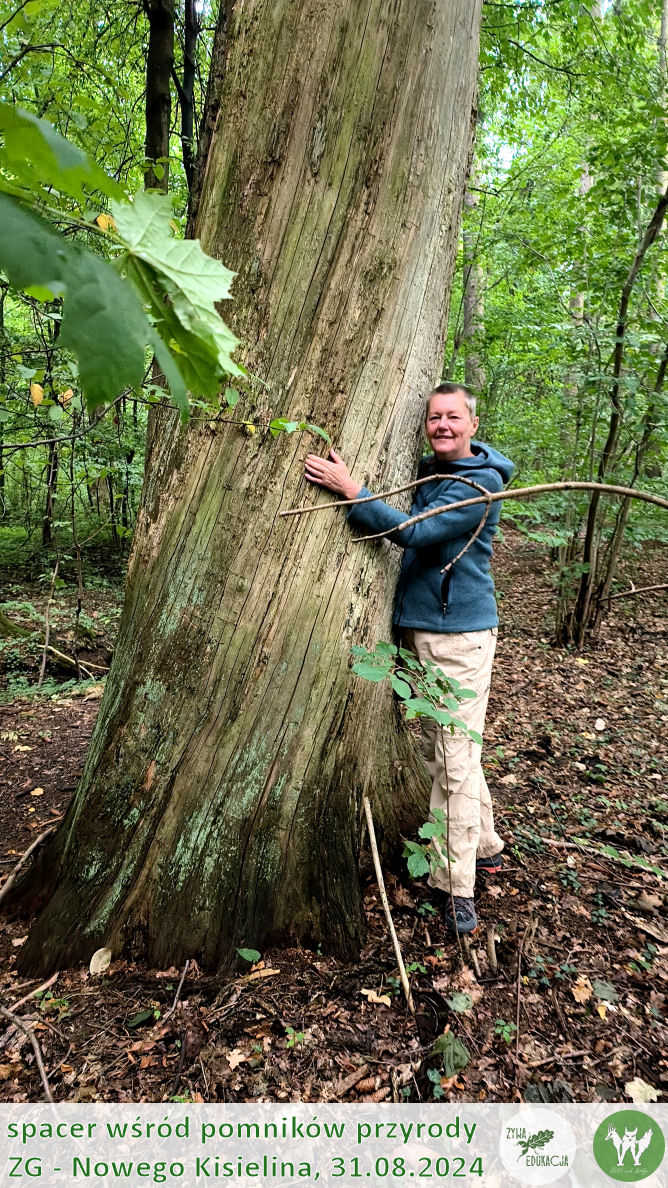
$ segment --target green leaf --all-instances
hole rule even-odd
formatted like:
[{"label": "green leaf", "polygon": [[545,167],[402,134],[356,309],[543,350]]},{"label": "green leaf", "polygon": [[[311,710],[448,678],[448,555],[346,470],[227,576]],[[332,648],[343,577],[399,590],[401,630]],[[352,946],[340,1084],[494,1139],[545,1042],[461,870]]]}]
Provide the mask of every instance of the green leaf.
[{"label": "green leaf", "polygon": [[483,739],[481,734],[471,728],[468,728],[468,734],[471,739],[478,745],[482,746],[483,742]]},{"label": "green leaf", "polygon": [[331,444],[331,438],[327,432],[319,426],[309,423],[308,422],[305,426],[306,429],[313,433],[318,435],[322,438],[329,444]]},{"label": "green leaf", "polygon": [[353,673],[367,680],[377,683],[385,679],[388,674],[388,669],[362,661],[355,664],[352,669]]},{"label": "green leaf", "polygon": [[410,875],[415,878],[420,877],[428,873],[430,868],[429,863],[423,853],[416,853],[414,852],[407,857],[407,867]]},{"label": "green leaf", "polygon": [[470,994],[463,992],[452,992],[454,993],[445,999],[447,1003],[455,1012],[467,1012],[473,1005],[473,999]]},{"label": "green leaf", "polygon": [[[22,184],[39,191],[44,187],[54,188],[78,200],[86,200],[85,187],[101,191],[111,197],[122,195],[122,188],[79,149],[62,136],[46,121],[10,103],[0,101],[0,135],[3,139],[3,168]],[[0,178],[0,189],[8,189],[7,183]]]},{"label": "green leaf", "polygon": [[592,986],[595,995],[599,1000],[613,1003],[617,1001],[619,997],[618,993],[614,986],[609,982],[598,979],[593,979]]},{"label": "green leaf", "polygon": [[72,350],[77,359],[81,384],[90,407],[113,399],[124,386],[136,387],[141,384],[145,368],[145,350],[150,334],[150,327],[136,293],[106,261],[89,253],[75,252],[68,271],[68,290],[63,306],[63,320],[58,345]]},{"label": "green leaf", "polygon": [[227,387],[224,392],[224,399],[227,406],[232,408],[236,405],[240,398],[240,394],[238,390],[230,387]]},{"label": "green leaf", "polygon": [[418,832],[419,836],[425,839],[430,839],[436,835],[441,833],[441,828],[437,822],[426,822],[419,828]]},{"label": "green leaf", "polygon": [[148,1021],[155,1018],[154,1009],[152,1008],[148,1008],[140,1011],[126,1021],[125,1026],[130,1029],[133,1029]]},{"label": "green leaf", "polygon": [[464,1043],[449,1030],[437,1038],[431,1055],[441,1055],[443,1071],[446,1077],[451,1077],[468,1065],[470,1058],[470,1054]]},{"label": "green leaf", "polygon": [[244,948],[237,948],[237,952],[242,959],[252,964],[254,964],[260,960],[261,954],[260,952],[254,949]]},{"label": "green leaf", "polygon": [[[162,312],[178,345],[187,353],[199,344],[199,362],[200,386],[205,393],[216,387],[219,374],[242,375],[241,370],[231,357],[239,342],[221,318],[214,304],[230,297],[230,286],[235,274],[203,252],[198,241],[176,239],[173,234],[171,201],[167,195],[149,192],[139,192],[131,203],[113,202],[112,209],[118,231],[130,256],[146,264],[164,287],[169,298],[169,317],[165,306]],[[214,375],[206,378],[205,360]],[[201,381],[208,378],[206,385]]]},{"label": "green leaf", "polygon": [[393,674],[391,680],[392,688],[397,695],[403,699],[411,697],[412,693],[411,686],[405,681]]},{"label": "green leaf", "polygon": [[21,289],[36,283],[45,285],[53,292],[64,295],[62,327],[57,346],[71,349],[77,360],[81,383],[90,406],[113,399],[124,386],[133,387],[141,383],[145,365],[145,347],[150,335],[150,327],[135,292],[106,261],[69,243],[53,231],[46,221],[27,211],[14,199],[0,192],[0,266],[12,284]]}]

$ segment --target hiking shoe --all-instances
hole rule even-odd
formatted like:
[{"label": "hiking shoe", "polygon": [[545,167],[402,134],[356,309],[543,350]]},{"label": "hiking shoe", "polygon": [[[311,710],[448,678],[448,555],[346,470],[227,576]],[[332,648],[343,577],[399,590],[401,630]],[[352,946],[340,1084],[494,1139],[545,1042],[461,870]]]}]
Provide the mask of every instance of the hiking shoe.
[{"label": "hiking shoe", "polygon": [[502,871],[504,863],[503,858],[503,853],[500,852],[489,857],[476,859],[476,871],[487,873],[498,873]]},{"label": "hiking shoe", "polygon": [[[473,898],[447,895],[446,903],[444,909],[444,917],[446,926],[450,932],[462,934],[474,931],[477,926],[477,918]],[[454,904],[454,919],[453,916],[453,902]]]}]

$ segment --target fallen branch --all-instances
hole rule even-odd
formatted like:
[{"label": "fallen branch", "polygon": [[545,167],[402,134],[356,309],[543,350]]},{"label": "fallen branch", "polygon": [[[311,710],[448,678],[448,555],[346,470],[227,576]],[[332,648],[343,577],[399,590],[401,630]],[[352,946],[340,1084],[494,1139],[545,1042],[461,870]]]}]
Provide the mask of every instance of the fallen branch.
[{"label": "fallen branch", "polygon": [[46,1100],[53,1104],[54,1100],[51,1092],[42,1057],[41,1049],[38,1041],[32,1029],[26,1025],[12,1012],[0,1005],[0,1014],[10,1021],[11,1024],[23,1032],[30,1041],[34,1051],[36,1063],[38,1068],[44,1089]]},{"label": "fallen branch", "polygon": [[668,590],[668,584],[659,584],[637,588],[633,588],[629,590],[605,596],[605,597],[598,600],[602,602],[609,602],[615,599],[622,598],[655,591]]},{"label": "fallen branch", "polygon": [[543,837],[541,841],[556,848],[573,849],[597,855],[600,859],[618,863],[627,868],[632,867],[647,874],[652,874],[659,878],[668,879],[668,873],[660,868],[643,862],[639,859],[619,854],[617,855],[605,852],[595,846],[579,842],[571,842]]},{"label": "fallen branch", "polygon": [[19,872],[32,854],[47,837],[55,831],[55,824],[46,829],[28,848],[21,857],[0,890],[0,903],[1,903],[16,880]]},{"label": "fallen branch", "polygon": [[368,796],[364,795],[363,800],[373,860],[382,904],[397,960],[400,978],[408,1006],[411,1012],[415,1015],[415,1008],[396,931],[393,922],[384,882],[379,856],[370,802]]},{"label": "fallen branch", "polygon": [[[44,648],[51,652],[71,666],[76,669],[77,665],[76,661],[50,644],[46,643]],[[94,676],[90,669],[95,669],[102,672],[109,672],[108,667],[98,665],[88,661],[85,663],[79,660],[79,668],[88,672],[91,677]]]}]

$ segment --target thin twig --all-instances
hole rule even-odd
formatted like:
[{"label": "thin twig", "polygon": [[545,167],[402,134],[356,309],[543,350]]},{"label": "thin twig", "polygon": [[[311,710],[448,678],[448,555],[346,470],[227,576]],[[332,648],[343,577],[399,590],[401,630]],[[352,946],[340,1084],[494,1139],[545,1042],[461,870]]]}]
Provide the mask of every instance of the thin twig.
[{"label": "thin twig", "polygon": [[37,685],[39,689],[42,684],[45,672],[47,653],[49,646],[50,624],[50,610],[56,579],[58,572],[60,560],[58,555],[55,565],[52,576],[50,589],[45,610],[45,635],[44,646]]},{"label": "thin twig", "polygon": [[521,980],[522,958],[525,941],[531,926],[531,919],[525,927],[520,943],[518,951],[517,990],[516,1018],[515,1055],[519,1062],[520,1019],[521,999]]},{"label": "thin twig", "polygon": [[190,959],[187,959],[185,963],[184,967],[177,989],[172,1006],[163,1017],[163,1022],[170,1018],[176,1009],[184,982],[190,963]]},{"label": "thin twig", "polygon": [[368,796],[364,795],[363,802],[367,824],[371,849],[380,895],[399,970],[400,978],[408,1006],[411,1013],[415,1014],[415,1008],[398,939],[392,918],[389,903],[386,892],[379,856],[370,802]]},{"label": "thin twig", "polygon": [[42,1057],[41,1049],[38,1041],[32,1029],[22,1022],[17,1016],[7,1009],[0,1005],[0,1013],[27,1036],[31,1043],[34,1051],[37,1067],[39,1071],[47,1101],[53,1104],[54,1100],[51,1092]]},{"label": "thin twig", "polygon": [[56,982],[60,975],[58,970],[56,973],[17,1002],[10,1005],[12,1009],[15,1011],[27,1002],[37,994],[47,990],[49,988]]},{"label": "thin twig", "polygon": [[39,836],[28,848],[21,857],[3,885],[0,889],[0,904],[14,883],[20,870],[31,855],[39,846],[55,829],[55,825],[52,825]]},{"label": "thin twig", "polygon": [[487,503],[479,524],[465,545],[455,557],[441,570],[441,574],[445,574],[457,563],[473,544],[482,532],[488,517],[490,508],[489,502]]},{"label": "thin twig", "polygon": [[373,495],[347,500],[338,500],[323,504],[315,504],[293,509],[288,509],[279,513],[279,517],[285,517],[345,506],[360,505],[392,497],[430,482],[453,481],[461,482],[477,490],[484,496],[488,494],[487,489],[480,484],[463,476],[448,474],[435,474],[418,479],[406,484]]}]

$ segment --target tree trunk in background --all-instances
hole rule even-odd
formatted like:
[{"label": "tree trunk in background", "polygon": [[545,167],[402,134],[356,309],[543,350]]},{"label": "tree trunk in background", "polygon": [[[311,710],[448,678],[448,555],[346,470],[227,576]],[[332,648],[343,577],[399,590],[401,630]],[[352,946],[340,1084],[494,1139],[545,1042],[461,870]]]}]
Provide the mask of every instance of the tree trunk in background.
[{"label": "tree trunk in background", "polygon": [[[160,189],[167,193],[169,178],[169,138],[171,114],[171,76],[174,52],[174,0],[144,0],[144,10],[149,22],[149,34],[146,76],[146,132],[145,155],[149,165],[145,174],[145,188]],[[157,161],[161,164],[156,168]]]},{"label": "tree trunk in background", "polygon": [[159,967],[193,956],[206,967],[226,966],[239,945],[260,948],[286,935],[346,955],[356,951],[363,936],[358,864],[361,797],[368,792],[387,846],[427,814],[428,791],[420,757],[388,690],[350,676],[350,647],[388,638],[398,557],[386,542],[356,546],[340,511],[279,520],[279,510],[327,498],[303,482],[303,458],[324,443],[308,433],[273,438],[265,428],[277,415],[313,422],[327,429],[356,475],[378,489],[410,479],[417,461],[424,395],[440,373],[444,329],[471,138],[480,13],[479,1],[373,0],[363,6],[331,0],[247,0],[229,17],[216,129],[202,164],[196,229],[205,247],[238,271],[234,303],[226,313],[244,343],[244,363],[268,385],[252,384],[233,417],[253,419],[259,429],[248,437],[237,426],[197,421],[183,429],[175,412],[157,405],[118,644],[80,787],[59,833],[21,885],[16,897],[45,907],[20,956],[23,970],[48,970],[88,958],[99,945],[140,952]]},{"label": "tree trunk in background", "polygon": [[[479,352],[481,337],[484,332],[484,273],[479,260],[478,231],[465,226],[463,230],[464,289],[463,294],[463,339],[466,347],[465,364],[465,383],[477,393],[484,390],[486,382],[485,368]],[[479,195],[468,190],[464,200],[466,207],[472,210],[478,209]],[[471,179],[471,185],[477,185],[475,174]]]}]

